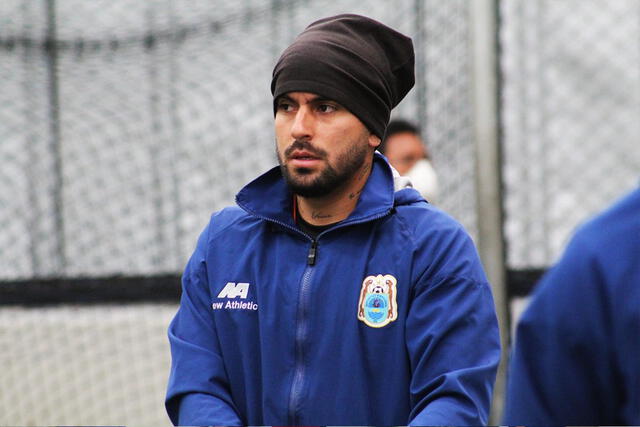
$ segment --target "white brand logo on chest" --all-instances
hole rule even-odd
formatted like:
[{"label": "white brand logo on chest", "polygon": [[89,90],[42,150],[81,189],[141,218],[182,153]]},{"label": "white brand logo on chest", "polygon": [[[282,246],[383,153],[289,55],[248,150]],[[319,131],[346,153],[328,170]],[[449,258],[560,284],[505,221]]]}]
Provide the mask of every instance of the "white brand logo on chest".
[{"label": "white brand logo on chest", "polygon": [[[250,283],[242,282],[238,283],[234,282],[228,282],[216,297],[220,299],[227,299],[226,304],[224,301],[220,302],[212,302],[212,310],[245,310],[256,311],[258,308],[258,304],[253,301],[240,301],[247,299]],[[239,297],[240,300],[235,299]]]}]

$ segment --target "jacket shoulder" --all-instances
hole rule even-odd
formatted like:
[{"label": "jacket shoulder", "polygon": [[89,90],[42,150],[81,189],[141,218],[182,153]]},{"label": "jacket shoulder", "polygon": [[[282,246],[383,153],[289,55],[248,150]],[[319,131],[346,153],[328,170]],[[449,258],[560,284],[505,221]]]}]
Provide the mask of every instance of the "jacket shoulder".
[{"label": "jacket shoulder", "polygon": [[580,240],[585,247],[590,247],[594,249],[598,249],[606,254],[618,252],[613,250],[621,245],[640,247],[640,240],[636,238],[637,234],[640,230],[640,188],[617,201],[613,205],[580,226],[575,233],[574,240]]},{"label": "jacket shoulder", "polygon": [[471,237],[462,225],[447,213],[432,205],[423,202],[409,205],[397,206],[395,217],[401,232],[406,236],[405,241],[411,242],[419,264],[424,267],[424,271],[432,280],[436,281],[444,277],[455,277],[467,279],[477,283],[488,283],[474,243]]},{"label": "jacket shoulder", "polygon": [[414,237],[419,238],[420,236],[433,238],[435,234],[442,236],[447,235],[460,238],[470,238],[464,227],[455,219],[447,213],[425,201],[420,201],[409,204],[401,205],[397,205],[395,209],[400,220]]},{"label": "jacket shoulder", "polygon": [[229,206],[215,212],[211,215],[208,227],[208,234],[210,238],[215,235],[225,231],[242,221],[250,218],[250,215],[240,208],[236,206]]}]

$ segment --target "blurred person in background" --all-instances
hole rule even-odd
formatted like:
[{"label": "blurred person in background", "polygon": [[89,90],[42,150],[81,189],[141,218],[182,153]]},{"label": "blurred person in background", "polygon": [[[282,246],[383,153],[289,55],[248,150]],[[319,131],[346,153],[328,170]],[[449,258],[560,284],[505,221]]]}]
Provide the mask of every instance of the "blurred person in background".
[{"label": "blurred person in background", "polygon": [[578,229],[560,260],[542,279],[535,289],[531,303],[519,322],[509,373],[504,423],[508,425],[640,425],[640,188],[636,190]]},{"label": "blurred person in background", "polygon": [[284,52],[274,68],[271,86],[275,119],[276,149],[280,164],[245,186],[236,197],[237,206],[214,213],[184,271],[181,305],[168,331],[173,360],[165,405],[172,422],[181,425],[477,425],[486,423],[500,352],[498,327],[490,288],[471,238],[456,221],[424,201],[414,189],[406,187],[381,154],[375,152],[382,139],[392,110],[414,85],[414,53],[411,39],[376,21],[357,15],[341,15],[320,20],[307,27]]},{"label": "blurred person in background", "polygon": [[386,156],[390,163],[401,175],[409,178],[413,187],[430,203],[436,203],[438,195],[438,178],[432,163],[432,157],[429,150],[422,140],[418,127],[403,119],[390,120],[383,143],[379,147],[380,152]]}]

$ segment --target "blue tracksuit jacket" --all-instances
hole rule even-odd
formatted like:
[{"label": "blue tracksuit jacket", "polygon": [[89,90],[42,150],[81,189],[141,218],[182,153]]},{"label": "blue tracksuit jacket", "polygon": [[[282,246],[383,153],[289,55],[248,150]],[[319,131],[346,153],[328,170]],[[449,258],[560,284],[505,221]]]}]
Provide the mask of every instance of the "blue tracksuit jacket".
[{"label": "blue tracksuit jacket", "polygon": [[509,374],[507,400],[504,423],[510,425],[640,425],[640,189],[637,190],[579,229],[558,264],[547,273],[536,287],[531,303],[519,323]]},{"label": "blue tracksuit jacket", "polygon": [[411,187],[395,192],[392,171],[383,157],[376,153],[372,173],[354,211],[346,220],[319,235],[316,241],[299,230],[292,220],[291,196],[277,167],[243,188],[237,196],[238,208],[227,208],[213,215],[184,271],[182,303],[168,331],[173,359],[165,406],[174,424],[329,425],[486,424],[499,356],[499,334],[491,292],[472,241],[458,223],[426,202]]}]

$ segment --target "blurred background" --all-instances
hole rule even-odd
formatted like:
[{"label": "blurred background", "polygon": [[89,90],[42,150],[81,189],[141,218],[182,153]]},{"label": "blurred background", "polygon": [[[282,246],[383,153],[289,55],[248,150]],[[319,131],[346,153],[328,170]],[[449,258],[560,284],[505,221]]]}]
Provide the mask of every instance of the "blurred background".
[{"label": "blurred background", "polygon": [[[153,0],[1,0],[0,5],[0,364],[0,425],[88,424],[171,425],[162,406],[170,361],[166,329],[178,306],[180,273],[212,211],[234,202],[234,194],[252,178],[276,164],[269,83],[277,56],[307,24],[319,18],[343,12],[366,14],[413,37],[416,51],[416,87],[392,115],[417,122],[430,149],[440,183],[438,205],[461,222],[477,242],[494,288],[505,343],[535,281],[557,259],[574,227],[640,183],[640,0],[492,0]],[[498,420],[502,395],[499,380],[493,417]]]}]

